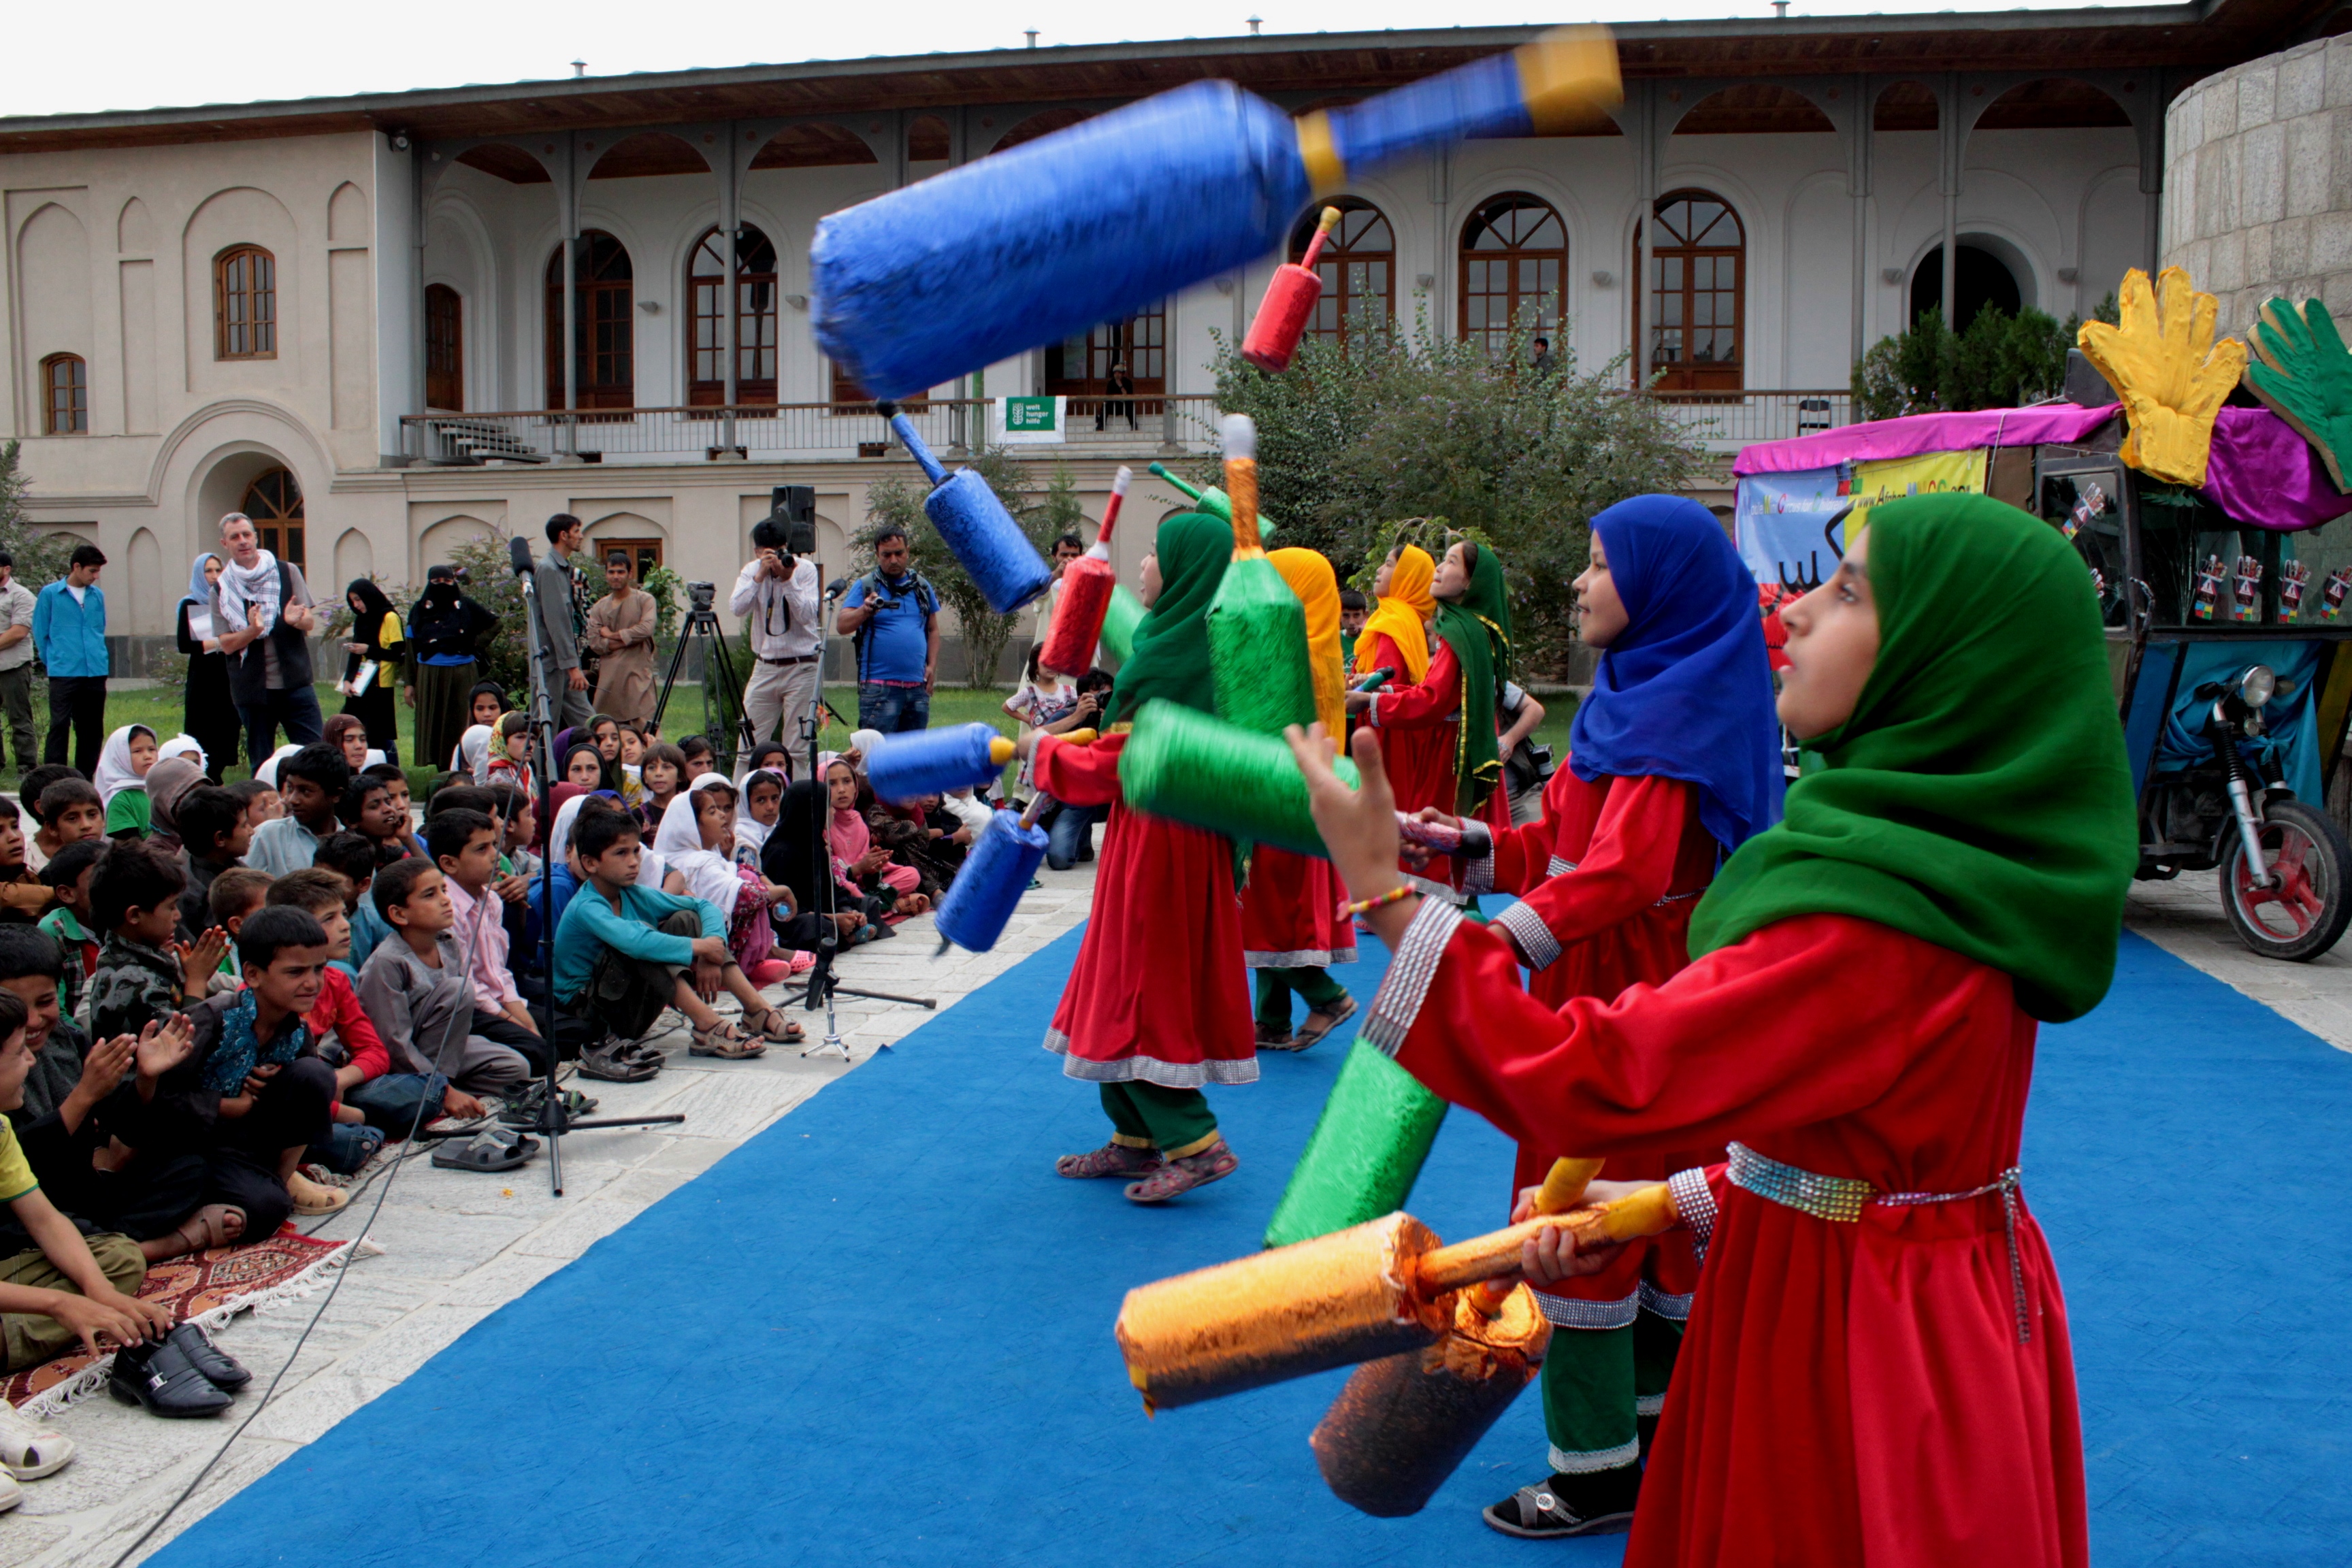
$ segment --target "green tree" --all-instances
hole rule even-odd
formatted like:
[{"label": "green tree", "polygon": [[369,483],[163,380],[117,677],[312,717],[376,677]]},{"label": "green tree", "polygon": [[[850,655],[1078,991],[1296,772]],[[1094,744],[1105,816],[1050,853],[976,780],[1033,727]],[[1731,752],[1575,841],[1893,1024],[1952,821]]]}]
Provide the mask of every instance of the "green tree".
[{"label": "green tree", "polygon": [[0,550],[5,550],[13,558],[15,576],[33,590],[65,575],[70,552],[83,540],[62,531],[43,531],[26,515],[24,504],[31,486],[30,476],[22,468],[20,442],[11,439],[0,447]]},{"label": "green tree", "polygon": [[2067,351],[2074,344],[2081,319],[2070,318],[2065,323],[2030,307],[2012,316],[1999,307],[1982,308],[1966,329],[1957,334],[1946,328],[1939,310],[1922,312],[1909,331],[1880,340],[1853,366],[1851,387],[1858,417],[1880,420],[1916,413],[2017,406],[2057,395],[2064,384]]},{"label": "green tree", "polygon": [[1522,321],[1503,353],[1434,331],[1423,304],[1410,327],[1364,315],[1352,323],[1345,348],[1331,339],[1307,339],[1288,372],[1270,376],[1248,365],[1221,336],[1215,363],[1220,406],[1257,422],[1262,502],[1281,526],[1274,542],[1316,548],[1334,562],[1343,578],[1366,588],[1401,520],[1433,520],[1425,545],[1465,534],[1490,542],[1507,568],[1521,668],[1538,676],[1559,672],[1573,637],[1571,580],[1587,563],[1590,517],[1623,498],[1686,488],[1704,458],[1669,404],[1629,394],[1624,355],[1584,373],[1566,353],[1548,374],[1528,371],[1534,324]]}]

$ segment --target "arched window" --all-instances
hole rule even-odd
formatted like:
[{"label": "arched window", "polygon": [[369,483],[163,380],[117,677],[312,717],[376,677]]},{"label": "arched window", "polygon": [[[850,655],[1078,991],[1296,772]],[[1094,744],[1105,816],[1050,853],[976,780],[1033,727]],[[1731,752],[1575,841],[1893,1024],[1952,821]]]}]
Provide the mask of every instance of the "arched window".
[{"label": "arched window", "polygon": [[[619,240],[604,231],[586,230],[573,244],[575,306],[573,343],[578,408],[585,410],[634,407],[633,275],[629,255]],[[564,407],[564,379],[561,348],[563,314],[562,247],[551,256],[546,272],[547,407]]]},{"label": "arched window", "polygon": [[259,247],[239,246],[220,253],[215,263],[217,359],[268,359],[276,357],[276,299],[274,257]]},{"label": "arched window", "polygon": [[86,362],[79,355],[58,353],[41,361],[45,433],[52,435],[88,433],[88,384]]},{"label": "arched window", "polygon": [[260,547],[298,568],[307,571],[303,496],[295,476],[282,466],[264,471],[251,481],[238,508],[255,523]]},{"label": "arched window", "polygon": [[1563,315],[1567,247],[1564,225],[1551,205],[1530,195],[1510,192],[1486,202],[1465,226],[1461,252],[1462,332],[1465,338],[1483,341],[1490,355],[1499,358],[1509,353],[1514,322],[1539,334],[1555,335]]},{"label": "arched window", "polygon": [[[1657,384],[1664,390],[1737,390],[1745,384],[1742,310],[1744,232],[1735,211],[1719,197],[1702,190],[1679,190],[1660,197],[1655,205],[1656,230],[1653,245],[1648,306],[1654,321],[1648,344],[1650,369],[1663,374]],[[1643,301],[1636,298],[1635,332],[1641,332]]]},{"label": "arched window", "polygon": [[1393,317],[1395,243],[1391,224],[1376,207],[1358,198],[1342,196],[1310,206],[1294,227],[1287,258],[1296,263],[1301,260],[1326,205],[1338,206],[1343,215],[1318,256],[1317,270],[1324,288],[1307,332],[1345,342],[1350,322],[1368,309],[1384,322]]},{"label": "arched window", "polygon": [[[736,239],[736,286],[737,403],[773,405],[777,393],[777,268],[775,248],[760,229],[747,225],[739,229]],[[693,251],[689,278],[692,304],[688,405],[713,407],[725,399],[724,244],[716,227],[704,235]]]},{"label": "arched window", "polygon": [[425,289],[426,403],[429,408],[461,412],[464,408],[462,299],[454,289],[443,284],[432,284]]}]

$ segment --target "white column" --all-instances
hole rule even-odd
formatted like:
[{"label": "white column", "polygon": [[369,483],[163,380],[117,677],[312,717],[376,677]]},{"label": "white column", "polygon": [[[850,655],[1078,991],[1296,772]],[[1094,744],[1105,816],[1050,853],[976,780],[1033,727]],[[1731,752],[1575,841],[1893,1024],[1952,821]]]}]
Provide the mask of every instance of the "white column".
[{"label": "white column", "polygon": [[422,247],[424,240],[416,149],[394,150],[387,135],[373,138],[375,320],[374,342],[379,461],[382,468],[405,466],[408,449],[402,416],[423,413]]},{"label": "white column", "polygon": [[1948,72],[1938,117],[1943,209],[1941,314],[1946,329],[1957,331],[1956,310],[1957,247],[1957,204],[1959,192],[1959,170],[1961,153],[1959,75]]},{"label": "white column", "polygon": [[739,333],[738,232],[740,225],[739,184],[733,153],[734,126],[730,121],[725,138],[729,150],[717,170],[720,183],[719,224],[722,237],[721,252],[724,277],[720,293],[722,307],[723,399],[728,410],[721,422],[719,447],[723,456],[732,457],[737,441],[733,409],[739,400]]},{"label": "white column", "polygon": [[1849,192],[1853,205],[1852,259],[1853,289],[1850,339],[1851,359],[1858,361],[1866,349],[1869,284],[1867,216],[1873,181],[1874,105],[1871,79],[1866,75],[1854,79],[1853,89],[1856,95],[1849,151]]}]

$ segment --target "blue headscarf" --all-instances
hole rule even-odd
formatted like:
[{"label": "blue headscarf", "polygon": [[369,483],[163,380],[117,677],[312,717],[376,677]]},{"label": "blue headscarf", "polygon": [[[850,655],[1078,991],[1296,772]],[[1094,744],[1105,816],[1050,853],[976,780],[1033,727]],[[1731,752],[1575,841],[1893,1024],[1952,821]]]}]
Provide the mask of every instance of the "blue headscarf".
[{"label": "blue headscarf", "polygon": [[1685,498],[1652,494],[1604,509],[1592,521],[1630,623],[1601,658],[1592,689],[1573,718],[1570,764],[1579,777],[1654,776],[1686,781],[1699,789],[1701,825],[1727,854],[1780,817],[1784,785],[1778,725],[1754,581],[1712,512]]},{"label": "blue headscarf", "polygon": [[197,553],[193,563],[189,591],[184,602],[203,605],[208,601],[212,590],[205,580],[204,569],[206,563],[216,558],[214,552],[205,552]]}]

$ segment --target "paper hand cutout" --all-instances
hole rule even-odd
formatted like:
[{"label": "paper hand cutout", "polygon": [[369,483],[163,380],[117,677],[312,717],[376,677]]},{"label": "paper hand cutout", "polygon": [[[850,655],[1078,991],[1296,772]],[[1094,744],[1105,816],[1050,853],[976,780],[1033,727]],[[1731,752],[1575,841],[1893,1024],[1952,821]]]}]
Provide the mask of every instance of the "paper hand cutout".
[{"label": "paper hand cutout", "polygon": [[2243,377],[2249,391],[2305,438],[2322,458],[2338,491],[2352,493],[2342,465],[2352,454],[2352,360],[2325,304],[2314,299],[2299,307],[2282,298],[2268,300],[2248,339],[2257,361],[2247,365]]},{"label": "paper hand cutout", "polygon": [[2213,427],[2221,404],[2241,377],[2246,363],[2246,345],[2233,339],[2213,342],[2219,303],[2213,295],[2196,290],[2186,269],[2168,267],[2160,275],[2160,293],[2140,268],[2127,270],[2121,289],[2121,326],[2086,321],[2080,330],[2078,345],[2122,398],[2130,428],[2119,453],[2126,464],[2161,480],[2197,488],[2205,482]]}]

